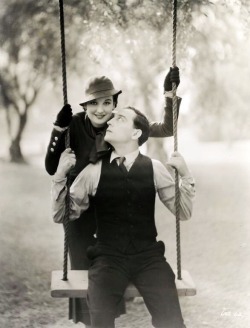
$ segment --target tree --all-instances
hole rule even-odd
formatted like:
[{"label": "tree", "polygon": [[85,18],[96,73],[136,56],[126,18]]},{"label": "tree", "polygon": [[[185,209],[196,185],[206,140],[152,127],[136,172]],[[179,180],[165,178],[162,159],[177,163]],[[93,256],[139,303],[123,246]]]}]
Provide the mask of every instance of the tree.
[{"label": "tree", "polygon": [[228,1],[217,2],[209,8],[199,7],[199,11],[195,11],[194,23],[196,31],[190,44],[191,51],[193,55],[192,62],[192,72],[195,83],[192,96],[192,105],[195,121],[200,139],[207,141],[232,141],[250,137],[249,131],[250,117],[248,105],[248,80],[250,72],[248,62],[249,46],[250,48],[249,37],[245,29],[247,23],[249,27],[249,16],[244,14],[250,9],[243,2],[232,0]]},{"label": "tree", "polygon": [[[153,121],[159,119],[159,114],[162,113],[164,104],[163,93],[163,75],[171,65],[171,44],[172,26],[171,5],[171,1],[158,1],[157,4],[153,1],[146,0],[142,1],[104,1],[105,6],[99,2],[95,3],[95,7],[91,9],[90,20],[85,21],[86,33],[82,34],[82,49],[88,49],[89,56],[93,61],[91,66],[93,72],[97,71],[96,66],[106,69],[111,74],[117,77],[120,86],[126,95],[126,104],[130,103],[144,110]],[[209,1],[179,1],[177,34],[178,44],[177,52],[178,58],[178,64],[181,68],[181,63],[185,57],[188,38],[193,32],[192,19],[192,9],[198,4],[204,3],[209,4]],[[159,139],[148,143],[148,151],[150,155],[162,159],[166,156],[161,152],[163,140]],[[99,15],[102,10],[103,15]]]},{"label": "tree", "polygon": [[[150,102],[154,95],[155,79],[159,73],[166,70],[166,58],[170,57],[169,47],[165,41],[170,39],[171,31],[171,1],[133,0],[87,1],[73,0],[65,3],[65,28],[68,71],[82,72],[92,72],[105,63],[115,63],[114,68],[117,72],[128,72],[125,67],[128,65],[130,77],[138,81],[138,91],[142,92],[142,97],[139,93],[134,94],[143,99],[143,105],[148,112],[153,107]],[[21,137],[27,122],[29,112],[46,80],[57,81],[60,76],[60,43],[58,9],[58,0],[53,0],[47,3],[41,0],[5,0],[2,5],[2,12],[0,20],[0,36],[2,45],[0,82],[2,103],[6,113],[11,143],[9,148],[11,161],[23,162],[24,160],[20,146]],[[193,11],[196,7],[211,2],[204,0],[178,0],[178,34],[179,46],[178,50],[180,59],[185,52],[186,46],[186,36],[190,34],[193,28],[191,23],[193,15]],[[120,60],[121,56],[125,56],[126,60]],[[105,55],[100,58],[100,53]]]},{"label": "tree", "polygon": [[[60,47],[59,12],[58,0],[50,1],[48,4],[41,0],[36,1],[28,0],[6,0],[2,5],[0,21],[1,56],[0,67],[0,96],[2,105],[6,113],[10,143],[9,151],[10,153],[10,160],[14,162],[25,162],[21,149],[20,144],[23,132],[26,126],[29,112],[43,86],[49,81],[56,82],[62,76],[57,73],[61,70]],[[74,58],[77,47],[73,44],[77,36],[73,36],[74,31],[71,32],[73,37],[68,40],[68,52],[69,58]],[[83,2],[81,6],[81,11],[83,19],[87,13],[87,7],[88,3]],[[74,19],[69,10],[66,30],[72,24]],[[74,60],[68,62],[69,66],[74,67]]]},{"label": "tree", "polygon": [[11,1],[4,3],[4,10],[1,18],[0,31],[2,47],[1,52],[1,61],[0,82],[2,103],[6,113],[9,134],[11,141],[9,149],[11,161],[18,162],[24,162],[24,158],[21,151],[20,145],[21,137],[26,125],[29,111],[34,103],[48,73],[53,78],[55,63],[55,59],[52,55],[54,50],[53,46],[56,44],[57,32],[55,28],[52,29],[53,24],[46,24],[47,17],[43,10],[42,1]]}]

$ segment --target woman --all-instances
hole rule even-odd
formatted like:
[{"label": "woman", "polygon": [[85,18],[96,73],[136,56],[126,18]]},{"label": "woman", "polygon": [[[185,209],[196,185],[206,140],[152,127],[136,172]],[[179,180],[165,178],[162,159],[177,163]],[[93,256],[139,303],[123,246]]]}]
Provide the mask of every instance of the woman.
[{"label": "woman", "polygon": [[[85,91],[85,96],[81,105],[85,111],[72,115],[71,105],[65,105],[58,114],[53,129],[45,160],[45,166],[48,173],[52,175],[56,172],[61,153],[65,150],[65,132],[68,127],[70,128],[70,148],[75,152],[76,158],[76,164],[70,172],[69,178],[71,183],[84,167],[90,163],[94,163],[100,158],[108,152],[108,145],[104,140],[104,136],[107,126],[107,122],[112,116],[112,112],[117,105],[119,94],[123,91],[115,89],[111,80],[104,76],[91,78],[88,82]],[[69,223],[69,253],[71,264],[71,269],[78,270],[87,270],[90,264],[87,255],[87,248],[95,243],[95,221],[93,218],[94,213],[93,206],[90,206],[87,212],[84,213],[80,219]],[[165,137],[172,136],[173,132],[172,123],[172,102],[171,98],[166,98],[165,114],[163,123],[152,122],[150,128],[150,137]],[[86,300],[80,299],[70,299],[69,306],[69,319],[72,319],[76,323],[80,321],[86,325],[90,325],[90,320]],[[164,90],[166,93],[172,90],[172,81],[179,85],[179,69],[176,67],[169,71],[164,82]],[[119,313],[123,313],[121,309]]]}]

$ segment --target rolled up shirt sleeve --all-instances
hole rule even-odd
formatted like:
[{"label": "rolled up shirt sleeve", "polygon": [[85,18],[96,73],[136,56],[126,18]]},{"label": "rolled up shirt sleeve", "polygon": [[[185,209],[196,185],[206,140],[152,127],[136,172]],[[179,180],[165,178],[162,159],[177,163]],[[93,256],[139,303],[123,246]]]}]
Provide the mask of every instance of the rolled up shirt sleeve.
[{"label": "rolled up shirt sleeve", "polygon": [[[78,175],[70,188],[70,194],[69,219],[74,220],[80,217],[81,213],[87,210],[89,206],[89,196],[94,196],[96,192],[100,177],[101,169],[101,161],[95,164],[90,164],[83,170]],[[62,223],[65,213],[65,201],[67,193],[67,179],[57,178],[56,173],[52,180],[51,196],[52,204],[52,215],[54,222],[58,223]]]},{"label": "rolled up shirt sleeve", "polygon": [[56,177],[56,173],[52,180],[51,194],[52,208],[52,217],[55,223],[62,223],[65,212],[65,201],[67,190],[66,184],[67,182],[67,178],[61,179]]},{"label": "rolled up shirt sleeve", "polygon": [[[172,214],[176,215],[175,190],[175,184],[174,180],[169,172],[165,166],[160,162],[156,160],[152,160],[153,164],[154,174],[154,181],[156,190],[162,203],[170,210]],[[193,177],[188,176],[180,178],[180,210],[179,212],[180,220],[187,220],[191,218],[193,207],[193,203],[195,196],[195,186]]]}]

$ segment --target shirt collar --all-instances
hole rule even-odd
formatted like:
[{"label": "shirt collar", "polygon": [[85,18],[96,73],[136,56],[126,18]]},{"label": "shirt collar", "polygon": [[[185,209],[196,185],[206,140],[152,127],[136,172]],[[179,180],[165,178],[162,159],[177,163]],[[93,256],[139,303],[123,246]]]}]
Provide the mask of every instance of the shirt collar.
[{"label": "shirt collar", "polygon": [[110,159],[110,163],[116,158],[121,157],[125,157],[126,164],[128,165],[133,162],[134,162],[137,157],[139,154],[139,149],[137,149],[137,150],[128,154],[122,156],[117,154],[115,150],[112,151]]}]

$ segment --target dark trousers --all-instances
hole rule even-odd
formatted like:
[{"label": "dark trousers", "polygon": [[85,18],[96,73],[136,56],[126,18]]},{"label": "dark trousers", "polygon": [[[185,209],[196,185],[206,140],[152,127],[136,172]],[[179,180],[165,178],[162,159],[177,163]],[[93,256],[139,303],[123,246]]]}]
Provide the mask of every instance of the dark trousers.
[{"label": "dark trousers", "polygon": [[89,270],[89,276],[88,301],[91,319],[91,324],[93,328],[114,328],[116,309],[123,296],[129,281],[133,282],[138,289],[152,317],[152,323],[154,327],[161,328],[180,328],[184,327],[175,282],[175,276],[171,268],[164,257],[164,246],[163,242],[156,242],[140,253],[128,254],[112,250],[111,247],[102,245],[95,247],[95,252],[92,253],[92,264]]},{"label": "dark trousers", "polygon": [[[90,261],[87,256],[87,251],[88,247],[96,243],[94,236],[96,228],[95,218],[91,210],[85,213],[77,220],[69,222],[69,254],[71,265],[71,270],[88,270],[90,265]],[[90,325],[90,317],[88,308],[87,303],[85,298],[69,298],[69,319],[72,319],[74,323],[82,322],[86,325]]]}]

